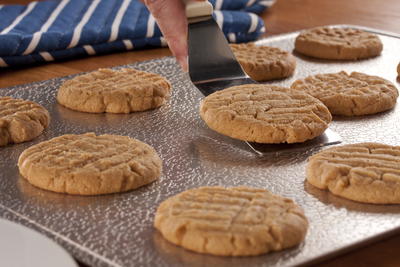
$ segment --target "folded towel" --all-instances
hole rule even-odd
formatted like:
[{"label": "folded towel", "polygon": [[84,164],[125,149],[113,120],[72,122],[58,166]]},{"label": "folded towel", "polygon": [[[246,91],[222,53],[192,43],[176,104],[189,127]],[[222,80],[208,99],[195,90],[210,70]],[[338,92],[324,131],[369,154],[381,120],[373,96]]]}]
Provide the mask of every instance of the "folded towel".
[{"label": "folded towel", "polygon": [[[139,0],[63,0],[61,1],[46,1],[32,2],[26,6],[18,5],[0,5],[0,66],[3,67],[49,61],[135,49],[151,46],[156,47],[167,45],[153,17]],[[254,40],[265,31],[263,21],[253,12],[260,13],[272,4],[274,0],[210,0],[215,9],[213,16],[226,35],[230,42],[245,42]]]}]

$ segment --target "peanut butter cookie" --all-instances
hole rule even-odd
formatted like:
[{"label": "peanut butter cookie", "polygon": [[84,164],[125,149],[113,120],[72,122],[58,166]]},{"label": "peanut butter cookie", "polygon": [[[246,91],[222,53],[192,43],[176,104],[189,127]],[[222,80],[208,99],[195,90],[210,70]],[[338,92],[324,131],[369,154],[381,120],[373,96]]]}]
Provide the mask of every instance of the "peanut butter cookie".
[{"label": "peanut butter cookie", "polygon": [[171,87],[170,83],[164,78],[157,74],[150,73],[133,69],[126,68],[120,70],[102,69],[82,75],[76,77],[63,83],[58,90],[57,99],[60,104],[68,108],[79,111],[93,113],[101,113],[105,112],[112,113],[127,113],[152,109],[159,107],[164,104],[170,95]]},{"label": "peanut butter cookie", "polygon": [[292,89],[303,91],[321,100],[329,109],[332,114],[349,116],[373,114],[391,109],[395,105],[398,95],[398,89],[389,81],[377,76],[373,76],[353,71],[350,75],[343,71],[342,72],[329,74],[319,74],[314,76],[310,76],[302,80],[295,81],[291,86]]},{"label": "peanut butter cookie", "polygon": [[349,28],[340,28],[318,27],[313,29],[305,30],[299,34],[295,41],[295,50],[300,53],[309,56],[324,59],[353,60],[362,59],[379,56],[383,48],[383,45],[378,36],[372,33],[366,32],[362,30]]},{"label": "peanut butter cookie", "polygon": [[280,250],[297,245],[303,241],[308,227],[308,222],[301,208],[291,200],[273,194],[266,190],[244,187],[225,188],[221,187],[202,187],[186,191],[169,198],[160,204],[156,213],[154,225],[168,241],[193,251],[222,256],[244,256],[257,255]]},{"label": "peanut butter cookie", "polygon": [[153,148],[142,142],[126,136],[110,135],[96,135],[92,133],[77,135],[64,135],[35,145],[25,150],[19,157],[18,165],[21,175],[34,185],[40,188],[56,192],[81,195],[94,195],[128,191],[152,182],[160,176],[162,168],[161,160]]},{"label": "peanut butter cookie", "polygon": [[231,47],[237,59],[245,71],[253,80],[260,81],[265,81],[285,78],[291,76],[294,72],[296,65],[295,58],[289,53],[278,48],[266,46],[258,46],[252,43],[245,44],[231,44]]},{"label": "peanut butter cookie", "polygon": [[307,167],[307,181],[311,184],[319,188],[328,190],[334,194],[352,200],[366,203],[385,204],[400,204],[400,147],[396,146],[392,146],[376,143],[361,143],[334,147],[318,153],[310,157]]},{"label": "peanut butter cookie", "polygon": [[43,107],[35,102],[7,97],[0,97],[0,146],[4,146],[11,143],[19,143],[31,140],[40,135],[45,128],[49,125],[50,116],[47,110]]},{"label": "peanut butter cookie", "polygon": [[263,143],[293,143],[306,141],[320,135],[324,132],[332,118],[326,106],[317,99],[303,92],[282,87],[263,84],[245,84],[247,85],[236,86],[210,94],[201,102],[200,109],[200,114],[202,118],[210,128],[220,133],[240,140]]}]

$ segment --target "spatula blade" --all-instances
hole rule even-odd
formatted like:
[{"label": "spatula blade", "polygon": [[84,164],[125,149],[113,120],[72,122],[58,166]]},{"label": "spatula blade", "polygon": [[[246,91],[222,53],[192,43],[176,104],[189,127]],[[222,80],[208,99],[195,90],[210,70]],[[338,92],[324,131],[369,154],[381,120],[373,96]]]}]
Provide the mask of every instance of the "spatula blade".
[{"label": "spatula blade", "polygon": [[204,83],[242,77],[247,77],[239,63],[237,61],[224,35],[218,25],[213,18],[210,16],[203,20],[189,23],[188,37],[189,47],[188,53],[189,55],[189,74],[191,79],[194,84],[199,83]]}]

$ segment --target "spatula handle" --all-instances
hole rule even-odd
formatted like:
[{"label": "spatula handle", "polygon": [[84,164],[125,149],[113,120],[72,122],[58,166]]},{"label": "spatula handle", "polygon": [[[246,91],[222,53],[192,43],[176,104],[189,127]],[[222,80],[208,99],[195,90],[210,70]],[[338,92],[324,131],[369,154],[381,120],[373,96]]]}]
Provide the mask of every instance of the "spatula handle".
[{"label": "spatula handle", "polygon": [[213,11],[213,8],[211,4],[207,1],[201,1],[187,0],[183,0],[186,6],[186,12],[187,18],[192,18],[212,15]]}]

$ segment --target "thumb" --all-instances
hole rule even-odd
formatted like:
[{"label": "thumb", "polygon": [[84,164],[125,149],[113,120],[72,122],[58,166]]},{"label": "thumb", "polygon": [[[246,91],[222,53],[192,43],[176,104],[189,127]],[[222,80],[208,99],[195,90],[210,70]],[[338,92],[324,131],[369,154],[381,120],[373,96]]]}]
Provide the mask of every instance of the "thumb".
[{"label": "thumb", "polygon": [[167,42],[172,53],[185,71],[187,71],[187,22],[184,5],[181,0],[144,0],[145,4],[154,17],[163,35]]}]

